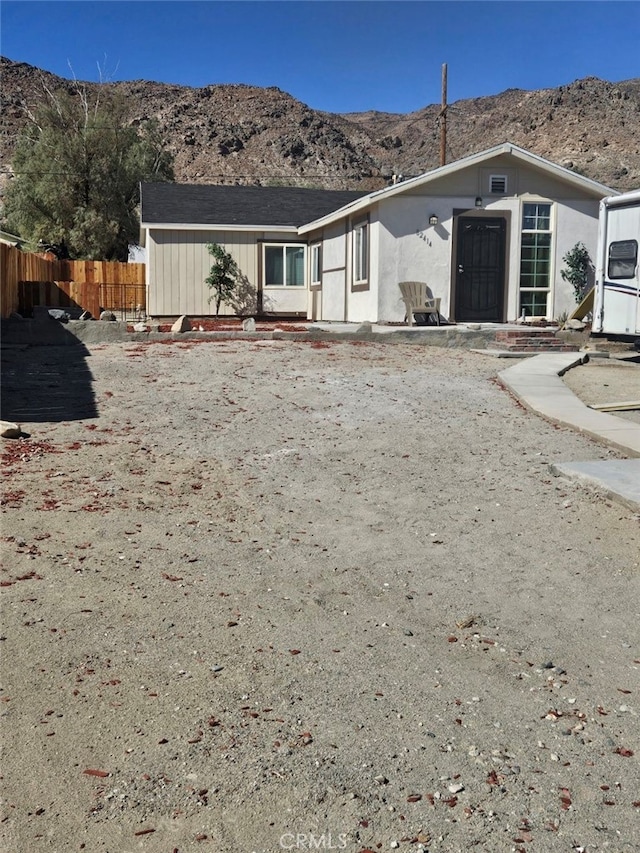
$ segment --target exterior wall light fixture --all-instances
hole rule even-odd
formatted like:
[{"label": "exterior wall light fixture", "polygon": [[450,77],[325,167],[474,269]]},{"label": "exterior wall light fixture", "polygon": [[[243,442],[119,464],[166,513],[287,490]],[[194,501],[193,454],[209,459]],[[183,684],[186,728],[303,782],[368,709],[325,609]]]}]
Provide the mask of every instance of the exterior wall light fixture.
[{"label": "exterior wall light fixture", "polygon": [[478,208],[482,208],[483,206],[483,201],[482,197],[476,197],[475,202],[475,207]]},{"label": "exterior wall light fixture", "polygon": [[438,225],[439,219],[437,215],[432,213],[429,217],[429,224],[430,226],[434,226]]}]

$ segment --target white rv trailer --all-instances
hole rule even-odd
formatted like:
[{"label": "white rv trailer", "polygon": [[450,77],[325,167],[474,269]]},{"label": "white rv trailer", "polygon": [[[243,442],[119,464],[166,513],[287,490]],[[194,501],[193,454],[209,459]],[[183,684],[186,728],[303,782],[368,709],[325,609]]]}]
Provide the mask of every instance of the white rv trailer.
[{"label": "white rv trailer", "polygon": [[593,324],[591,332],[634,339],[640,346],[640,189],[601,200],[600,207]]}]

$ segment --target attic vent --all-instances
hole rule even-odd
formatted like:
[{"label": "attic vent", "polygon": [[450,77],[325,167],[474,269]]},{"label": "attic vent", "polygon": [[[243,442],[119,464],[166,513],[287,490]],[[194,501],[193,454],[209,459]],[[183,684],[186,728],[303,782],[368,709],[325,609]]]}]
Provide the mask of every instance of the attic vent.
[{"label": "attic vent", "polygon": [[490,193],[495,194],[500,194],[504,195],[507,190],[507,175],[490,175]]}]

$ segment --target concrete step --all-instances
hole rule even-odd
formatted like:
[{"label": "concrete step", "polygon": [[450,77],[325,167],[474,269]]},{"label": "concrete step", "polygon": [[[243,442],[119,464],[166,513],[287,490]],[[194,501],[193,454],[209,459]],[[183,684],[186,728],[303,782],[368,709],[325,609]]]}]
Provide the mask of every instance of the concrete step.
[{"label": "concrete step", "polygon": [[534,344],[518,344],[508,345],[498,342],[488,344],[488,348],[505,352],[575,352],[577,347],[564,344],[558,344],[554,342],[538,342]]},{"label": "concrete step", "polygon": [[537,330],[528,328],[520,330],[497,330],[492,348],[503,351],[534,352],[570,352],[575,350],[574,346],[556,336],[555,331],[544,329]]},{"label": "concrete step", "polygon": [[548,332],[542,333],[521,332],[497,331],[495,335],[496,340],[508,342],[523,340],[548,340],[553,341],[558,340],[557,336],[553,333]]}]

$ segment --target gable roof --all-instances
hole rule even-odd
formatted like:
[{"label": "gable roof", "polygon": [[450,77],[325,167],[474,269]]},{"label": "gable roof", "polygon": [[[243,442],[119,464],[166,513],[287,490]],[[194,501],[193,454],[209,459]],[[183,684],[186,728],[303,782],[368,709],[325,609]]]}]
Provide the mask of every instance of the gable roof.
[{"label": "gable roof", "polygon": [[467,168],[479,165],[498,156],[507,154],[528,165],[552,175],[568,184],[580,189],[600,199],[606,196],[618,194],[615,190],[532,153],[514,144],[507,142],[432,170],[416,177],[371,193],[364,197],[347,204],[342,208],[301,227],[298,233],[303,234],[362,210],[373,203],[428,184],[433,181]]},{"label": "gable roof", "polygon": [[324,216],[366,195],[361,192],[283,187],[199,185],[166,183],[141,183],[141,226],[159,225],[236,226],[261,226],[269,229],[294,228]]}]

